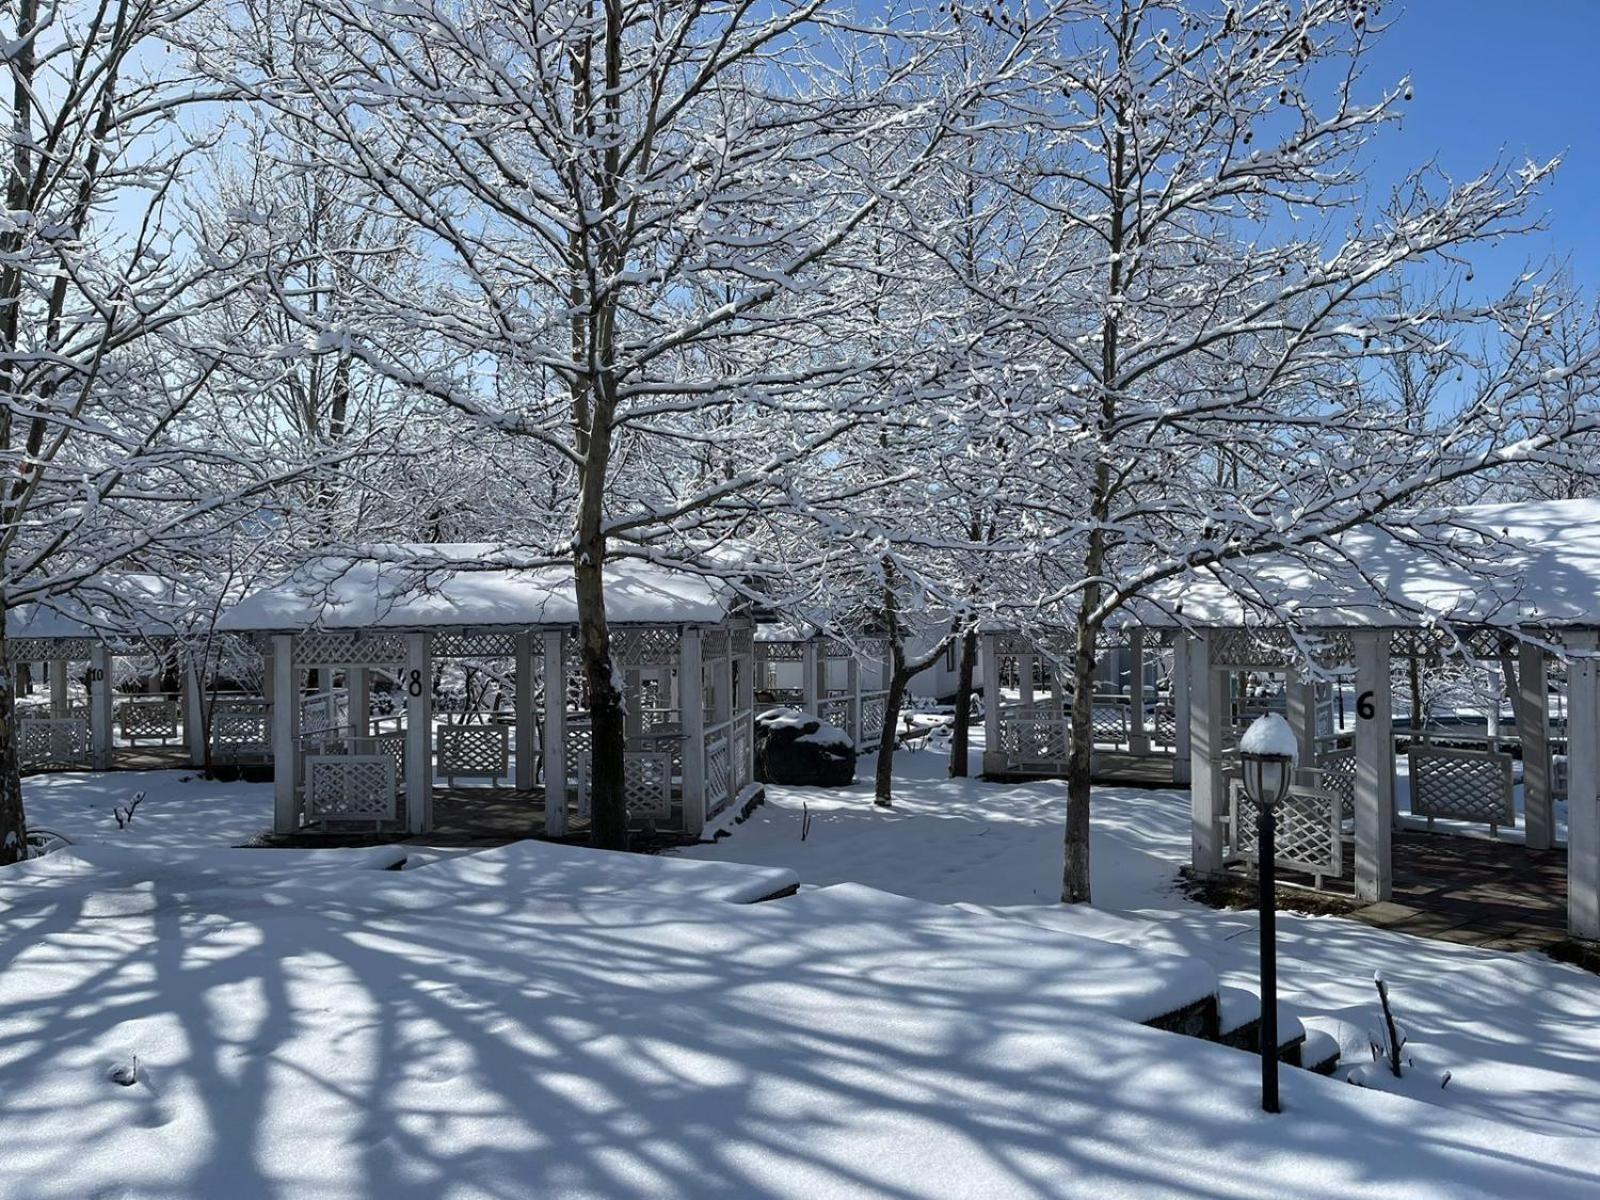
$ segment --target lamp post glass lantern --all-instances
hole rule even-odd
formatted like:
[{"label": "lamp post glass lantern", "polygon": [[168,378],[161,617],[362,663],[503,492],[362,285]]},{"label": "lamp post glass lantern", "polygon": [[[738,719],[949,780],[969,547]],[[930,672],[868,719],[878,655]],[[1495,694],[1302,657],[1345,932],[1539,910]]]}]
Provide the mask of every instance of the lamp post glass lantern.
[{"label": "lamp post glass lantern", "polygon": [[1269,1113],[1279,1113],[1277,1058],[1278,1044],[1275,933],[1275,850],[1276,812],[1289,790],[1297,757],[1297,741],[1286,720],[1274,713],[1257,718],[1239,742],[1243,789],[1256,808],[1260,955],[1260,1000],[1259,1041],[1262,1069],[1262,1108]]}]

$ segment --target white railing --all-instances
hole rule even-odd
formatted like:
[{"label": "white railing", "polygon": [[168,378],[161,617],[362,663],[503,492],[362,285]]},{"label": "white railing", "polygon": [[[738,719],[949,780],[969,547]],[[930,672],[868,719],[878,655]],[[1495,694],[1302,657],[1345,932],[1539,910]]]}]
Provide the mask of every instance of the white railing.
[{"label": "white railing", "polygon": [[1411,813],[1427,818],[1430,828],[1435,817],[1488,824],[1492,833],[1497,833],[1500,825],[1515,825],[1512,756],[1487,749],[1464,749],[1413,740],[1409,752]]},{"label": "white railing", "polygon": [[272,755],[271,703],[261,699],[217,699],[212,704],[210,720],[210,736],[213,756],[219,759],[233,761],[268,758]]},{"label": "white railing", "polygon": [[[1343,875],[1343,845],[1340,797],[1331,792],[1297,785],[1291,788],[1278,809],[1274,861],[1281,868],[1308,873],[1314,876],[1314,886],[1320,889],[1327,878],[1338,879]],[[1229,858],[1253,864],[1258,859],[1258,810],[1237,779],[1229,780]]]},{"label": "white railing", "polygon": [[877,743],[882,734],[887,714],[887,690],[862,691],[860,698],[861,730],[859,741],[869,746]]},{"label": "white railing", "polygon": [[487,724],[444,725],[437,728],[435,737],[437,773],[445,777],[447,786],[453,787],[456,778],[490,779],[492,787],[509,776],[509,738],[511,726],[499,723]]},{"label": "white railing", "polygon": [[23,718],[18,721],[18,759],[21,769],[72,768],[91,766],[93,757],[90,724],[86,716],[69,716],[52,718]]},{"label": "white railing", "polygon": [[167,742],[178,737],[180,708],[177,698],[168,696],[127,697],[119,702],[116,709],[116,718],[121,736],[132,745],[141,740]]},{"label": "white railing", "polygon": [[399,791],[395,761],[391,755],[382,752],[369,754],[310,754],[305,759],[304,801],[307,820],[316,823],[379,822],[397,820]]}]

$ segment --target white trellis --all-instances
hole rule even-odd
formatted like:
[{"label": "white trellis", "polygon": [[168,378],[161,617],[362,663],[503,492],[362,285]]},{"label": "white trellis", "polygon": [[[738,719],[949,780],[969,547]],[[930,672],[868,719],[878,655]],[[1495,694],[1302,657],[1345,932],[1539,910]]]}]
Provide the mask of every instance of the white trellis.
[{"label": "white trellis", "polygon": [[436,733],[437,773],[445,777],[448,785],[453,787],[456,778],[488,779],[495,785],[508,776],[510,764],[510,726],[498,724],[448,725],[439,727]]},{"label": "white trellis", "polygon": [[210,720],[210,733],[214,757],[224,761],[237,761],[269,758],[271,754],[271,704],[264,700],[219,699],[213,703]]},{"label": "white trellis", "polygon": [[307,819],[313,822],[328,823],[394,821],[397,817],[398,787],[394,760],[389,754],[344,755],[311,754],[305,758],[305,802]]},{"label": "white trellis", "polygon": [[[1343,842],[1340,798],[1332,792],[1296,786],[1290,789],[1278,810],[1274,861],[1278,867],[1314,875],[1314,886],[1320,889],[1326,878],[1339,879],[1343,872]],[[1257,837],[1258,807],[1245,792],[1239,781],[1230,782],[1230,857],[1249,863],[1257,862]]]},{"label": "white trellis", "polygon": [[121,734],[131,745],[142,740],[165,742],[175,739],[179,732],[180,706],[175,700],[162,697],[132,698],[122,701],[117,710],[118,723]]},{"label": "white trellis", "polygon": [[1435,817],[1488,824],[1493,833],[1502,825],[1515,825],[1512,757],[1495,751],[1459,748],[1413,743],[1409,753],[1412,813],[1427,818],[1430,827]]},{"label": "white trellis", "polygon": [[52,718],[22,718],[18,723],[19,742],[18,747],[19,764],[24,770],[87,768],[93,762],[89,719],[79,716]]}]

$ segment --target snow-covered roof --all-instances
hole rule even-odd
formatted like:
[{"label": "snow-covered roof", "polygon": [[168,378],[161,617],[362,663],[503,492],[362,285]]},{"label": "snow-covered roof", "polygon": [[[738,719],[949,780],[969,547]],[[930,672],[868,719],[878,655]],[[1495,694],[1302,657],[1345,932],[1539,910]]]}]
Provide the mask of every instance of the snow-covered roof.
[{"label": "snow-covered roof", "polygon": [[110,572],[87,581],[68,594],[19,605],[5,613],[5,633],[8,638],[46,639],[171,637],[189,628],[197,610],[196,599],[170,580],[151,574]]},{"label": "snow-covered roof", "polygon": [[[1600,626],[1600,500],[1580,500],[1465,506],[1444,512],[1427,541],[1368,525],[1346,532],[1333,546],[1295,556],[1271,556],[1226,567],[1228,583],[1210,573],[1166,585],[1131,607],[1135,620],[1147,626],[1233,626],[1271,623],[1273,611],[1308,627],[1403,627],[1440,621],[1498,626]],[[1439,552],[1441,538],[1450,552]]]},{"label": "snow-covered roof", "polygon": [[[572,626],[579,622],[571,567],[515,568],[489,565],[501,549],[491,544],[456,543],[373,547],[370,557],[325,556],[309,561],[282,583],[247,594],[218,624],[223,630],[290,632],[308,628],[336,629]],[[608,621],[618,624],[718,624],[727,618],[737,598],[733,588],[723,581],[643,562],[620,560],[605,566],[605,593]]]}]

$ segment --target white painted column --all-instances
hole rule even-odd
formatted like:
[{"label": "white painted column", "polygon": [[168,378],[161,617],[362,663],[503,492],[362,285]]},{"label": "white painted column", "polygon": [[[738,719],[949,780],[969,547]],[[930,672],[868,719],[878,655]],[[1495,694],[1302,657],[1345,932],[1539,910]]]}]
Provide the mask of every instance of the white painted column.
[{"label": "white painted column", "polygon": [[97,642],[91,653],[89,688],[90,732],[93,765],[96,770],[111,770],[113,756],[113,659],[108,646]]},{"label": "white painted column", "polygon": [[1031,653],[1025,653],[1017,656],[1017,662],[1020,704],[1025,708],[1034,704],[1034,687],[1033,680],[1035,656]]},{"label": "white painted column", "polygon": [[858,748],[865,749],[862,745],[862,728],[861,679],[860,664],[853,653],[847,661],[846,672],[849,697],[848,713],[849,731],[851,737],[857,744]]},{"label": "white painted column", "polygon": [[1296,739],[1299,769],[1313,769],[1317,766],[1316,747],[1316,704],[1315,683],[1306,679],[1300,670],[1286,671],[1285,690],[1286,717]]},{"label": "white painted column", "polygon": [[[816,638],[809,638],[802,644],[802,710],[816,716],[820,691],[820,667],[818,653],[818,642]],[[699,703],[698,682],[695,688],[696,703]]]},{"label": "white painted column", "polygon": [[413,835],[430,831],[433,823],[432,805],[434,764],[433,750],[431,635],[427,633],[410,633],[405,635],[406,661],[401,683],[406,705],[405,782],[406,811],[408,828]]},{"label": "white painted column", "polygon": [[1541,647],[1525,643],[1519,647],[1518,684],[1521,695],[1518,730],[1524,765],[1525,837],[1527,847],[1534,849],[1548,849],[1553,845],[1554,819],[1549,738],[1548,656]]},{"label": "white painted column", "polygon": [[1569,635],[1568,738],[1569,755],[1568,831],[1569,932],[1576,937],[1600,940],[1600,658],[1600,641],[1595,634]]},{"label": "white painted column", "polygon": [[205,717],[205,696],[202,677],[192,657],[185,652],[183,659],[183,715],[184,729],[191,765],[203,766],[206,758],[207,724]]},{"label": "white painted column", "polygon": [[1171,679],[1171,699],[1174,716],[1174,738],[1173,783],[1179,785],[1188,784],[1192,777],[1192,751],[1190,725],[1191,719],[1191,657],[1195,640],[1186,633],[1179,631],[1173,643],[1173,669]]},{"label": "white painted column", "polygon": [[513,751],[515,756],[513,785],[518,792],[532,791],[536,784],[536,733],[533,635],[530,631],[515,635],[515,650],[514,671],[515,675]]},{"label": "white painted column", "polygon": [[346,678],[348,695],[349,717],[355,736],[364,738],[371,735],[371,671],[366,665],[348,668]]},{"label": "white painted column", "polygon": [[1006,764],[1005,756],[1000,747],[1000,706],[1001,702],[999,657],[996,634],[984,633],[981,638],[980,657],[984,707],[985,746],[982,757],[983,774],[997,774],[1004,771]]},{"label": "white painted column", "polygon": [[68,684],[69,680],[69,664],[61,660],[52,660],[47,664],[50,688],[50,709],[52,718],[63,718],[67,716],[70,705]]},{"label": "white painted column", "polygon": [[1498,738],[1501,733],[1501,710],[1505,692],[1505,682],[1503,673],[1497,664],[1488,666],[1488,691],[1489,701],[1486,716],[1486,735],[1491,738]]},{"label": "white painted column", "polygon": [[743,712],[746,731],[744,761],[737,765],[741,787],[754,781],[754,735],[753,722],[755,714],[754,676],[755,672],[755,660],[753,654],[742,659],[743,664],[739,673],[739,686],[734,705],[736,712]]},{"label": "white painted column", "polygon": [[1226,672],[1211,667],[1210,635],[1203,631],[1192,643],[1190,649],[1190,720],[1189,724],[1191,787],[1192,867],[1198,873],[1217,873],[1223,868],[1223,836],[1221,819],[1227,803],[1223,782],[1221,757],[1227,713]]},{"label": "white painted column", "polygon": [[1147,754],[1150,748],[1150,741],[1146,723],[1145,706],[1146,699],[1144,630],[1136,626],[1129,630],[1130,682],[1130,752],[1137,754]]},{"label": "white painted column", "polygon": [[[682,753],[682,804],[684,831],[689,836],[697,837],[704,831],[706,816],[706,771],[704,705],[702,696],[704,676],[701,629],[685,627],[680,636],[681,718],[684,737]],[[814,663],[815,643],[808,643],[809,663]]]},{"label": "white painted column", "polygon": [[298,681],[294,663],[292,635],[274,635],[268,679],[272,701],[271,719],[274,772],[274,833],[280,835],[292,834],[299,825],[298,782]]},{"label": "white painted column", "polygon": [[562,631],[547,631],[543,637],[543,676],[545,701],[543,769],[545,806],[545,834],[552,837],[565,835],[567,831],[567,772],[565,738],[565,719],[566,687]]},{"label": "white painted column", "polygon": [[1389,900],[1392,890],[1392,838],[1394,803],[1393,775],[1394,765],[1390,665],[1390,633],[1384,630],[1364,630],[1353,633],[1356,674],[1356,728],[1355,733],[1356,773],[1354,792],[1356,837],[1355,891],[1358,901],[1373,902]]}]

